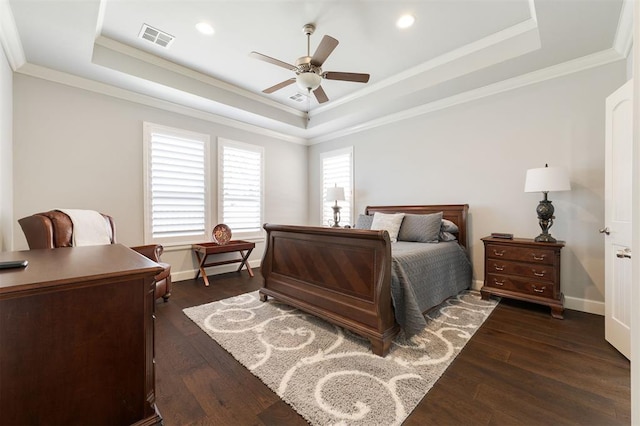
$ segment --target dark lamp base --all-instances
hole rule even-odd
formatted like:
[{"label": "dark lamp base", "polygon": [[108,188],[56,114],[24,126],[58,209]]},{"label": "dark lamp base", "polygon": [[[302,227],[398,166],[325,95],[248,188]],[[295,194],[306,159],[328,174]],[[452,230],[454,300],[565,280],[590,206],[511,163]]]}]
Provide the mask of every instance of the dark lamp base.
[{"label": "dark lamp base", "polygon": [[548,229],[553,225],[554,215],[554,208],[551,201],[548,200],[547,196],[547,192],[543,192],[544,196],[544,199],[540,201],[537,207],[536,211],[538,216],[539,222],[540,227],[542,231],[540,235],[538,235],[533,241],[540,242],[544,242],[555,243],[556,239],[551,236],[548,232]]},{"label": "dark lamp base", "polygon": [[541,234],[535,238],[534,241],[539,242],[545,242],[554,243],[558,241],[549,234]]}]

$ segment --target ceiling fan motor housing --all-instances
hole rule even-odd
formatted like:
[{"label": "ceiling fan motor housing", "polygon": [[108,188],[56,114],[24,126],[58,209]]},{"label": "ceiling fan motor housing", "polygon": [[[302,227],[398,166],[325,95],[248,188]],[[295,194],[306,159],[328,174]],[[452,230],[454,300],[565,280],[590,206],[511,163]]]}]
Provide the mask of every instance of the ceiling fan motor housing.
[{"label": "ceiling fan motor housing", "polygon": [[314,25],[309,23],[309,24],[304,25],[302,29],[303,33],[308,36],[313,34],[315,30],[315,26]]}]

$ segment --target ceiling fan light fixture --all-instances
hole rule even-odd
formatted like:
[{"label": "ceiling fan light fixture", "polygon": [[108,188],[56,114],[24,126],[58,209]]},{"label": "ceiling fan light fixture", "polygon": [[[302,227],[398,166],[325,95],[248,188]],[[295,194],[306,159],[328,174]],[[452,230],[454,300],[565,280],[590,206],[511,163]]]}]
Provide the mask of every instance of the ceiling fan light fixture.
[{"label": "ceiling fan light fixture", "polygon": [[414,16],[409,14],[405,14],[400,17],[396,22],[396,26],[401,29],[405,29],[411,27],[415,22],[415,18]]},{"label": "ceiling fan light fixture", "polygon": [[312,91],[317,89],[320,85],[322,80],[321,76],[313,72],[305,72],[297,74],[296,79],[297,85],[302,89],[306,91],[308,90]]}]

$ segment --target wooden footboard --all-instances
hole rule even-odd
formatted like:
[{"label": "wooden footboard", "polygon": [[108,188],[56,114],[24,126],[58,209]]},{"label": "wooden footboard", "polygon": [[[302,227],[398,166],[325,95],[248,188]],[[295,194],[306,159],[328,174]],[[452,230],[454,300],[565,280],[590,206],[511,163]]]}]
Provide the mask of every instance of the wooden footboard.
[{"label": "wooden footboard", "polygon": [[395,321],[391,298],[391,247],[387,231],[373,231],[264,224],[267,235],[267,245],[261,268],[264,279],[264,286],[260,291],[263,302],[269,296],[359,334],[371,340],[372,352],[383,357],[388,352],[393,338],[400,330]]},{"label": "wooden footboard", "polygon": [[[267,235],[267,244],[261,267],[265,285],[260,291],[263,302],[270,296],[370,339],[373,353],[385,357],[399,328],[395,320],[391,296],[391,247],[388,232],[382,231],[264,224]],[[370,206],[365,209],[366,214],[403,212],[407,214],[425,214],[443,212],[443,218],[453,221],[459,228],[458,241],[462,246],[467,247],[467,217],[468,205],[464,204],[449,205],[397,206]]]}]

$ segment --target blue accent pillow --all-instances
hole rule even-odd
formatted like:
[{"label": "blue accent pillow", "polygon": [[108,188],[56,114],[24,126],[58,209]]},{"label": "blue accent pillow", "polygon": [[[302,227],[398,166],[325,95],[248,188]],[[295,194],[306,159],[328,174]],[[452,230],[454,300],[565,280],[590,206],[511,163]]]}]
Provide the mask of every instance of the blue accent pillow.
[{"label": "blue accent pillow", "polygon": [[361,229],[370,230],[373,220],[373,215],[369,215],[359,214],[359,215],[356,221],[355,228],[356,229]]}]

